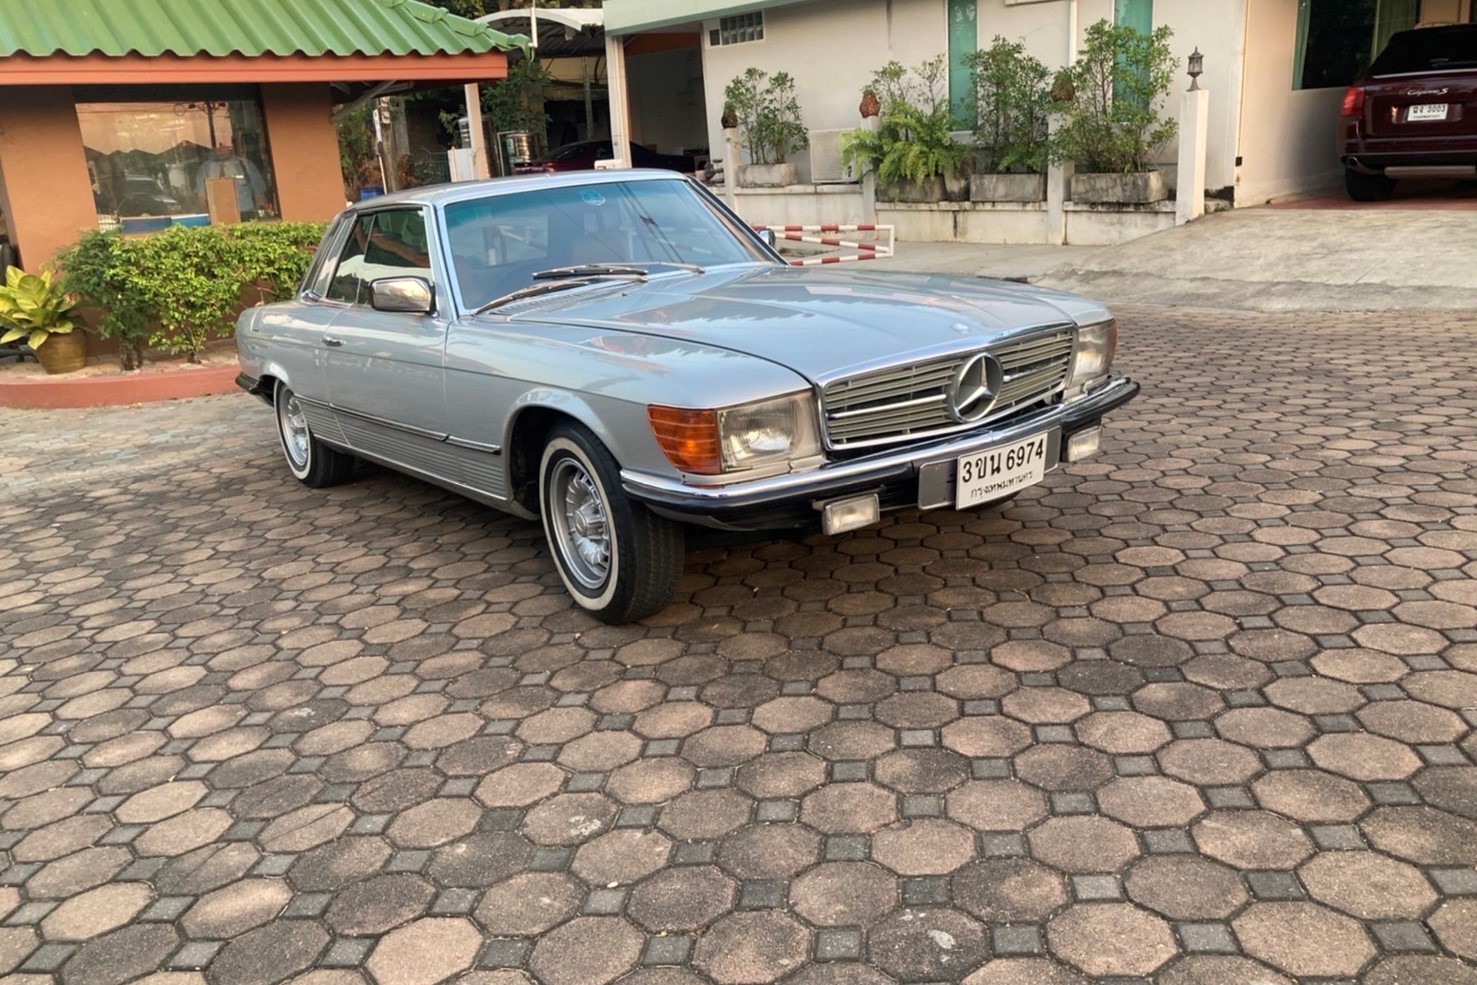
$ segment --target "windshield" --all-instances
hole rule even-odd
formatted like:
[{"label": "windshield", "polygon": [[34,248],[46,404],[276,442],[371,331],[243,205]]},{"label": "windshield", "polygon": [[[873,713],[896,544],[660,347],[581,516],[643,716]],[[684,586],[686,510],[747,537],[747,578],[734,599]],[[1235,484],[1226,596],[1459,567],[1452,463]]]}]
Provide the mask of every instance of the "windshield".
[{"label": "windshield", "polygon": [[746,262],[768,262],[770,258],[684,180],[629,181],[570,185],[489,196],[445,206],[445,222],[462,307],[471,311],[532,283],[536,273],[554,268],[613,263],[657,269],[664,263],[708,266]]},{"label": "windshield", "polygon": [[1371,67],[1370,74],[1376,76],[1477,68],[1477,25],[1460,27],[1417,30],[1396,34]]}]

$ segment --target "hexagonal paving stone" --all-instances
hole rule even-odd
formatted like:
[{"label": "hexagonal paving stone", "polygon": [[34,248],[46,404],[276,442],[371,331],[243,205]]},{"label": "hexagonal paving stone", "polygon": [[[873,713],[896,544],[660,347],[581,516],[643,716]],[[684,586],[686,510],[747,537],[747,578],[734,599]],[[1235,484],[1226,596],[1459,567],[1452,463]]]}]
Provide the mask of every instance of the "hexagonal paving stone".
[{"label": "hexagonal paving stone", "polygon": [[664,870],[644,881],[633,890],[627,908],[629,916],[648,931],[659,933],[695,930],[707,924],[730,908],[736,896],[736,884],[720,870],[711,866],[683,866]]},{"label": "hexagonal paving stone", "polygon": [[739,829],[723,839],[718,852],[718,862],[727,872],[740,879],[783,879],[790,878],[816,861],[820,852],[821,839],[813,830],[798,824],[756,824]]},{"label": "hexagonal paving stone", "polygon": [[1428,918],[1427,922],[1445,948],[1469,961],[1477,962],[1477,898],[1448,899]]},{"label": "hexagonal paving stone", "polygon": [[974,837],[970,830],[946,820],[936,819],[920,819],[900,822],[875,833],[872,839],[872,856],[875,861],[904,876],[946,875],[972,858],[974,853]]},{"label": "hexagonal paving stone", "polygon": [[1301,821],[1319,823],[1348,822],[1357,819],[1370,806],[1370,799],[1363,789],[1350,780],[1317,770],[1280,770],[1267,773],[1253,783],[1252,789],[1260,805],[1266,809]]},{"label": "hexagonal paving stone", "polygon": [[1299,876],[1313,898],[1363,920],[1418,919],[1436,899],[1436,892],[1417,868],[1373,852],[1346,851],[1319,854],[1299,868]]},{"label": "hexagonal paving stone", "polygon": [[1253,810],[1220,810],[1211,813],[1194,825],[1192,832],[1196,843],[1202,852],[1232,866],[1245,869],[1293,869],[1312,853],[1314,847],[1302,830],[1290,822],[1269,812]]},{"label": "hexagonal paving stone", "polygon": [[68,899],[48,914],[41,924],[41,928],[48,940],[86,940],[100,936],[131,921],[151,900],[153,895],[148,884],[129,882],[104,885]]},{"label": "hexagonal paving stone", "polygon": [[292,891],[282,879],[249,879],[229,884],[202,897],[188,910],[180,924],[189,937],[221,940],[234,938],[276,917],[292,898]]},{"label": "hexagonal paving stone", "polygon": [[723,985],[766,985],[798,969],[809,956],[812,933],[786,915],[776,911],[737,912],[722,918],[705,933],[698,943],[693,959],[695,966]]},{"label": "hexagonal paving stone", "polygon": [[1117,777],[1098,791],[1098,805],[1104,814],[1135,827],[1185,827],[1206,808],[1196,787],[1160,776]]},{"label": "hexagonal paving stone", "polygon": [[969,782],[949,793],[946,800],[947,813],[952,818],[978,830],[987,831],[1020,831],[1048,814],[1046,797],[1040,791],[1014,780],[980,780]]},{"label": "hexagonal paving stone", "polygon": [[658,832],[629,829],[620,829],[602,835],[583,845],[577,850],[572,866],[574,873],[591,884],[626,883],[635,882],[654,872],[665,864],[671,848],[671,841]]},{"label": "hexagonal paving stone", "polygon": [[956,977],[977,967],[989,956],[989,943],[983,927],[976,921],[953,909],[902,909],[873,926],[867,937],[867,957],[869,962],[900,981],[933,981]]},{"label": "hexagonal paving stone", "polygon": [[476,957],[482,940],[481,935],[470,921],[464,919],[431,917],[419,920],[394,930],[378,941],[365,966],[381,985],[434,985],[470,968]]},{"label": "hexagonal paving stone", "polygon": [[1423,865],[1472,865],[1472,855],[1470,846],[1477,843],[1477,822],[1427,806],[1396,806],[1392,807],[1377,807],[1359,822],[1361,829],[1373,847],[1397,857]]},{"label": "hexagonal paving stone", "polygon": [[1052,817],[1029,832],[1027,836],[1033,857],[1070,873],[1101,873],[1118,871],[1139,855],[1138,843],[1130,829],[1106,818],[1088,816]]},{"label": "hexagonal paving stone", "polygon": [[1246,747],[1217,739],[1185,739],[1175,741],[1160,751],[1159,760],[1165,773],[1187,782],[1203,785],[1225,785],[1245,783],[1262,771],[1263,767],[1256,753]]},{"label": "hexagonal paving stone", "polygon": [[897,817],[896,798],[894,794],[868,782],[834,784],[824,787],[806,796],[802,804],[802,820],[819,831],[829,834],[854,833],[870,833],[890,823]]},{"label": "hexagonal paving stone", "polygon": [[427,881],[418,875],[406,873],[378,875],[366,881],[357,883],[338,893],[333,899],[326,913],[326,922],[337,934],[345,936],[370,936],[382,934],[423,914],[430,905],[435,891]]},{"label": "hexagonal paving stone", "polygon": [[1248,895],[1235,871],[1207,859],[1190,855],[1166,855],[1144,858],[1134,865],[1124,883],[1129,899],[1175,920],[1225,920],[1246,902]]},{"label": "hexagonal paving stone", "polygon": [[566,874],[532,872],[520,874],[489,889],[483,896],[475,912],[476,921],[494,936],[524,936],[543,933],[576,913],[583,896],[583,890],[579,883]]},{"label": "hexagonal paving stone", "polygon": [[1374,735],[1359,733],[1340,733],[1321,736],[1310,744],[1308,752],[1313,761],[1322,768],[1360,781],[1399,780],[1410,776],[1421,766],[1420,760],[1411,749],[1393,740]]},{"label": "hexagonal paving stone", "polygon": [[1030,859],[1018,858],[1000,858],[975,861],[957,870],[950,879],[954,901],[975,917],[992,924],[1028,923],[1041,921],[1068,901],[1067,882],[1063,876]]},{"label": "hexagonal paving stone", "polygon": [[1121,755],[1152,753],[1169,742],[1173,737],[1167,725],[1161,720],[1132,711],[1099,711],[1079,720],[1075,726],[1076,733],[1081,741],[1104,752]]},{"label": "hexagonal paving stone", "polygon": [[794,881],[790,889],[789,900],[796,913],[811,923],[823,926],[865,926],[874,922],[897,905],[899,893],[897,877],[875,864],[864,862],[827,862],[813,868]]},{"label": "hexagonal paving stone", "polygon": [[1162,972],[1158,980],[1163,985],[1225,985],[1229,983],[1244,983],[1248,985],[1295,985],[1292,981],[1259,963],[1241,956],[1196,954],[1187,956],[1175,962],[1166,970]]},{"label": "hexagonal paving stone", "polygon": [[1177,946],[1168,924],[1157,916],[1127,903],[1088,903],[1074,905],[1052,917],[1047,926],[1047,938],[1054,953],[1091,975],[1147,975],[1158,969],[1176,953]]},{"label": "hexagonal paving stone", "polygon": [[1235,933],[1248,953],[1294,976],[1354,977],[1376,953],[1362,926],[1353,919],[1316,904],[1299,902],[1254,903],[1233,921]]}]

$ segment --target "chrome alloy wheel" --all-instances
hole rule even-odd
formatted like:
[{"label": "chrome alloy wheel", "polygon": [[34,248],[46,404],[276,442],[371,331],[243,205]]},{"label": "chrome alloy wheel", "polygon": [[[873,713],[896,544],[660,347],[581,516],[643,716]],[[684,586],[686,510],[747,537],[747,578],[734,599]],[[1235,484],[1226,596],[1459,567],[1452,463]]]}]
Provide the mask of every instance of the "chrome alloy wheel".
[{"label": "chrome alloy wheel", "polygon": [[606,507],[599,488],[582,464],[573,458],[564,458],[556,464],[548,479],[548,497],[555,540],[568,572],[585,588],[594,591],[605,585],[610,576],[611,550],[610,528]]},{"label": "chrome alloy wheel", "polygon": [[285,399],[278,402],[279,422],[284,450],[289,462],[295,470],[300,471],[307,468],[309,462],[311,437],[305,413],[296,394],[289,390],[284,393]]}]

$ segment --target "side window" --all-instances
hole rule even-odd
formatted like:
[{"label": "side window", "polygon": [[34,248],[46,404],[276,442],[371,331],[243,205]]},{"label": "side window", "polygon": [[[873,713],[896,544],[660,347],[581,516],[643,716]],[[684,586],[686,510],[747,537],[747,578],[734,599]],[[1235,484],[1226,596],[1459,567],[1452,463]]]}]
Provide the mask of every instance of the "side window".
[{"label": "side window", "polygon": [[432,280],[432,273],[424,215],[418,211],[389,211],[376,214],[374,226],[370,234],[365,254],[366,280],[398,276],[414,276]]},{"label": "side window", "polygon": [[357,219],[343,247],[324,296],[328,299],[350,304],[357,304],[365,281],[365,253],[375,219],[372,214]]}]

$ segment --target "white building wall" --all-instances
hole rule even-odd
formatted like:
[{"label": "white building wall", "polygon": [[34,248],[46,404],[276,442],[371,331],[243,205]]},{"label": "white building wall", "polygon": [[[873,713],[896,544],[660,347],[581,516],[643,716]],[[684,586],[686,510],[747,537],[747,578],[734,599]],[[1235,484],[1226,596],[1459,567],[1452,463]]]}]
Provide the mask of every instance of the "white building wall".
[{"label": "white building wall", "polygon": [[1343,88],[1295,90],[1293,84],[1296,38],[1297,0],[1248,0],[1247,40],[1248,44],[1243,91],[1244,114],[1240,130],[1242,165],[1238,173],[1237,206],[1261,204],[1271,199],[1336,183],[1342,172],[1337,155],[1337,132]]},{"label": "white building wall", "polygon": [[[715,156],[722,156],[723,136],[720,124],[726,85],[752,65],[768,72],[787,71],[794,77],[804,125],[808,130],[852,128],[861,124],[858,109],[863,89],[875,71],[894,58],[910,66],[947,50],[946,0],[819,0],[765,11],[765,37],[763,41],[709,48],[708,31],[718,25],[714,21],[703,24],[703,65],[710,145]],[[801,181],[809,181],[809,156],[803,151],[791,159],[799,166]]]}]

